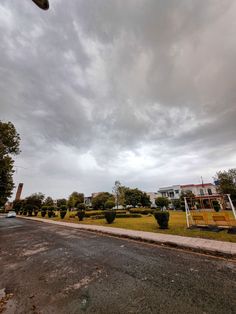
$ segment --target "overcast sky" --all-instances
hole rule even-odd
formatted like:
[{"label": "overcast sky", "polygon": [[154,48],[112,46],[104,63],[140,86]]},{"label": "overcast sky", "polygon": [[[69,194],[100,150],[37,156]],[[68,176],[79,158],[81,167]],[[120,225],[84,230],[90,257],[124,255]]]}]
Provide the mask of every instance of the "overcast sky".
[{"label": "overcast sky", "polygon": [[218,0],[207,1],[175,0],[111,0],[107,1],[81,0],[50,0],[50,11],[42,11],[30,0],[0,0],[0,119],[13,122],[21,136],[21,154],[16,159],[17,171],[14,183],[24,182],[24,196],[40,191],[55,198],[66,197],[74,190],[87,194],[99,191],[110,191],[115,180],[120,180],[122,184],[148,191],[156,191],[159,187],[174,184],[199,183],[202,175],[205,182],[211,180],[216,171],[236,167],[236,1]]}]

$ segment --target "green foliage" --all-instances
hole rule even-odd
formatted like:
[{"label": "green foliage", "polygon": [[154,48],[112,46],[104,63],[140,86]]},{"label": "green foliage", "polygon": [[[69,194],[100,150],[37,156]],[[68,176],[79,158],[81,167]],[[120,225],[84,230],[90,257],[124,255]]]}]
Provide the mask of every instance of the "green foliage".
[{"label": "green foliage", "polygon": [[39,209],[40,207],[41,209],[44,198],[44,194],[43,194],[39,192],[40,193],[35,193],[29,196],[25,199],[25,203],[27,204],[31,204],[33,206],[37,206]]},{"label": "green foliage", "polygon": [[55,207],[52,205],[48,206],[47,207],[48,217],[50,218],[54,216],[54,213]]},{"label": "green foliage", "polygon": [[213,200],[212,204],[215,211],[218,212],[219,212],[221,208],[219,202],[217,200]]},{"label": "green foliage", "polygon": [[194,199],[195,197],[195,196],[192,191],[188,190],[190,191],[182,191],[180,197],[180,204],[181,210],[185,211],[185,204],[184,199],[186,196],[188,204],[189,204],[189,199]]},{"label": "green foliage", "polygon": [[53,206],[54,204],[54,203],[53,199],[49,196],[44,200],[43,204],[46,206]]},{"label": "green foliage", "polygon": [[20,153],[19,146],[20,141],[20,137],[16,130],[14,126],[11,122],[3,123],[5,122],[0,121],[0,206],[3,206],[11,195],[12,195],[12,191],[14,187],[13,176],[14,172],[13,168],[14,162],[11,155],[16,155]]},{"label": "green foliage", "polygon": [[141,205],[144,207],[150,207],[151,203],[150,198],[151,197],[147,195],[146,192],[143,192],[141,198]]},{"label": "green foliage", "polygon": [[77,205],[77,209],[80,211],[84,211],[86,209],[86,205],[83,203],[78,203]]},{"label": "green foliage", "polygon": [[155,200],[155,202],[158,208],[168,207],[169,203],[169,202],[168,198],[164,197],[157,197]]},{"label": "green foliage", "polygon": [[63,205],[67,205],[67,200],[64,198],[60,199],[57,199],[56,203],[58,208],[59,208]]},{"label": "green foliage", "polygon": [[44,217],[45,217],[47,212],[48,208],[47,206],[42,206],[41,211],[41,216]]},{"label": "green foliage", "polygon": [[181,200],[179,199],[176,199],[172,200],[172,202],[174,209],[179,210],[181,209]]},{"label": "green foliage", "polygon": [[83,219],[85,215],[85,211],[83,210],[78,210],[77,215],[79,219],[79,221],[83,221]]},{"label": "green foliage", "polygon": [[156,211],[154,214],[154,216],[160,227],[160,229],[168,229],[169,216],[169,212],[165,211]]},{"label": "green foliage", "polygon": [[22,210],[22,209],[24,205],[24,200],[14,200],[13,203],[13,208],[17,214],[18,213]]},{"label": "green foliage", "polygon": [[131,213],[135,213],[144,215],[151,214],[153,213],[153,209],[143,208],[132,208],[128,211]]},{"label": "green foliage", "polygon": [[109,200],[115,201],[114,200],[114,196],[111,194],[107,192],[101,192],[103,193],[99,193],[97,196],[93,197],[92,202],[92,206],[94,210],[100,209],[104,210],[105,208],[105,203]]},{"label": "green foliage", "polygon": [[61,205],[60,210],[60,218],[63,219],[64,219],[65,215],[66,217],[67,210],[67,206],[65,205]]},{"label": "green foliage", "polygon": [[83,193],[79,193],[75,191],[69,196],[69,198],[67,204],[69,208],[70,209],[71,209],[77,206],[77,204],[82,203],[84,203],[84,195]]},{"label": "green foliage", "polygon": [[232,200],[235,205],[236,205],[236,168],[232,169],[227,170],[229,171],[221,171],[217,173],[218,182],[219,182],[218,188],[218,192],[224,194],[230,194]]},{"label": "green foliage", "polygon": [[111,209],[115,207],[115,202],[113,200],[109,199],[105,202],[105,208],[107,209]]},{"label": "green foliage", "polygon": [[105,217],[105,218],[108,224],[110,224],[115,220],[116,216],[116,211],[112,210],[106,210],[104,211]]},{"label": "green foliage", "polygon": [[26,210],[28,214],[28,216],[32,216],[32,215],[34,208],[32,204],[27,204],[24,206],[24,210]]},{"label": "green foliage", "polygon": [[140,202],[141,204],[142,194],[143,194],[142,191],[141,191],[136,188],[137,189],[132,189],[126,188],[125,193],[125,204],[128,205],[133,205],[131,206],[136,207]]}]

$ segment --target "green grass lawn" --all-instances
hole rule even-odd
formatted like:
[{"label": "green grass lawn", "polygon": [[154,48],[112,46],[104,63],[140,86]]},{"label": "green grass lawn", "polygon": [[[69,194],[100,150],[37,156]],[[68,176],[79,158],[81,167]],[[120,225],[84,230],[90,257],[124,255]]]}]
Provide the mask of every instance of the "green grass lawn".
[{"label": "green grass lawn", "polygon": [[[97,219],[85,218],[83,222],[79,222],[78,218],[70,218],[68,212],[64,220],[69,222],[94,225],[107,226],[116,228],[120,228],[161,233],[177,235],[193,237],[197,237],[211,239],[233,242],[236,242],[236,235],[228,234],[226,230],[218,232],[208,231],[203,231],[199,229],[195,230],[191,230],[186,228],[186,222],[185,213],[183,212],[170,211],[169,229],[165,230],[158,229],[158,224],[153,216],[148,216],[144,215],[140,218],[116,218],[112,224],[108,225],[104,219]],[[62,220],[58,217],[52,218],[52,219],[57,221]],[[230,214],[230,219],[234,217]]]}]

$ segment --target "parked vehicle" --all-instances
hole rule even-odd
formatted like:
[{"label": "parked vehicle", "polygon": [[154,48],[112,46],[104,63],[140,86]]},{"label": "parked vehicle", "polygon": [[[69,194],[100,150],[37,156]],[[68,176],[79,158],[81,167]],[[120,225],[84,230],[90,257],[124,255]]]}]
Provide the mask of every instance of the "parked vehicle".
[{"label": "parked vehicle", "polygon": [[16,212],[14,211],[9,211],[6,217],[7,218],[15,218],[16,216]]}]

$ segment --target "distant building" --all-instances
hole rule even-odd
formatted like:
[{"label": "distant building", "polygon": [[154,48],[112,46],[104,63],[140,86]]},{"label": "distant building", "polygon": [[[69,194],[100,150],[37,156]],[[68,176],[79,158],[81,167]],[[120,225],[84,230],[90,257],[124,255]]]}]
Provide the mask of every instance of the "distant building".
[{"label": "distant building", "polygon": [[180,198],[181,192],[185,192],[190,191],[196,196],[204,196],[217,194],[217,190],[215,185],[211,183],[206,183],[204,184],[195,184],[179,185],[175,185],[167,187],[160,188],[158,192],[160,193],[162,197],[166,197],[171,201]]},{"label": "distant building", "polygon": [[206,183],[202,184],[195,184],[181,185],[181,189],[183,192],[190,191],[196,196],[204,196],[217,194],[217,190],[215,185],[211,183]]},{"label": "distant building", "polygon": [[84,202],[86,206],[91,207],[92,205],[92,196],[85,196],[84,198]]},{"label": "distant building", "polygon": [[164,187],[159,189],[158,193],[163,197],[167,197],[170,200],[178,199],[180,198],[181,190],[181,186],[179,185],[171,185],[173,186]]},{"label": "distant building", "polygon": [[161,194],[157,192],[146,192],[146,194],[150,197],[151,205],[154,205],[155,207],[155,201],[157,197],[161,196]]}]

